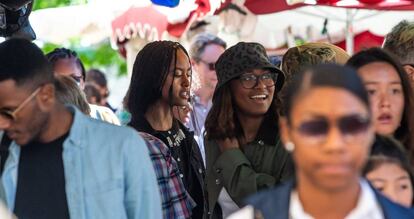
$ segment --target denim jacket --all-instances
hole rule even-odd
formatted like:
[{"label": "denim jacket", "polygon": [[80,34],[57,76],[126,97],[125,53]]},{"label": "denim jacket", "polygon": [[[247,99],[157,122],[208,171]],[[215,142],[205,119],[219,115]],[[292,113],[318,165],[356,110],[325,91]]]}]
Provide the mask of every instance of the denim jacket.
[{"label": "denim jacket", "polygon": [[[120,127],[89,118],[73,107],[67,107],[74,115],[69,135],[63,144],[63,159],[65,182],[65,187],[70,218],[82,219],[93,218],[115,218],[120,219],[143,218],[154,219],[162,218],[161,201],[155,174],[146,145],[138,133],[128,127]],[[9,149],[9,155],[6,161],[3,174],[0,180],[0,198],[4,200],[9,210],[13,211],[15,201],[20,151],[20,147],[13,141]]]},{"label": "denim jacket", "polygon": [[[253,195],[246,199],[245,204],[251,205],[255,208],[256,214],[262,216],[256,218],[271,219],[285,219],[289,218],[290,200],[290,196],[292,191],[296,185],[296,179],[292,179],[277,186],[273,188],[262,191]],[[376,197],[376,200],[383,212],[384,219],[414,219],[414,209],[408,209],[393,202],[389,200],[377,191],[373,189]]]}]

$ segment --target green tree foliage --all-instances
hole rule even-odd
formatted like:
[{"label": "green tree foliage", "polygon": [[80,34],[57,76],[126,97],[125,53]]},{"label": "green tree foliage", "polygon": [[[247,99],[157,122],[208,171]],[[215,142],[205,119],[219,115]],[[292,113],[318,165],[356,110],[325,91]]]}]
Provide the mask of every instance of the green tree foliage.
[{"label": "green tree foliage", "polygon": [[72,5],[81,4],[87,3],[87,0],[34,0],[33,9],[34,10],[40,9],[49,8],[59,7]]},{"label": "green tree foliage", "polygon": [[[123,76],[127,75],[127,70],[126,61],[121,57],[119,53],[110,46],[109,40],[106,40],[96,45],[93,45],[88,47],[84,47],[80,46],[79,40],[71,40],[70,45],[65,47],[67,48],[76,51],[85,66],[86,70],[93,68],[109,68],[113,67],[117,68],[117,76]],[[53,51],[56,48],[62,47],[63,46],[50,43],[45,43],[41,49],[46,53]]]},{"label": "green tree foliage", "polygon": [[[122,76],[127,75],[126,61],[121,57],[117,51],[111,48],[109,40],[106,40],[98,44],[86,47],[82,47],[79,39],[70,39],[69,42],[69,46],[64,45],[69,49],[76,51],[84,64],[86,69],[95,68],[109,68],[113,67],[117,68],[118,76]],[[33,10],[49,8],[69,6],[70,5],[84,4],[87,3],[87,0],[34,0]],[[42,50],[46,53],[50,52],[59,47],[63,47],[62,45],[58,45],[51,43],[45,42],[42,48]]]}]

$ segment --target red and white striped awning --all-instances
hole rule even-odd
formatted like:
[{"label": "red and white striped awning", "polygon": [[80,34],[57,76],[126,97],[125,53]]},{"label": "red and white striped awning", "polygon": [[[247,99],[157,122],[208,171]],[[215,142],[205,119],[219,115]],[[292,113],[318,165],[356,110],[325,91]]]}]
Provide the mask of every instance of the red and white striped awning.
[{"label": "red and white striped awning", "polygon": [[132,7],[116,18],[112,22],[113,39],[117,42],[122,43],[132,38],[137,37],[151,41],[162,39],[165,34],[178,38],[187,30],[193,21],[215,11],[215,10],[220,4],[217,5],[211,4],[210,0],[196,0],[195,2],[181,5],[175,8],[166,8],[161,6],[151,5],[144,7]]}]

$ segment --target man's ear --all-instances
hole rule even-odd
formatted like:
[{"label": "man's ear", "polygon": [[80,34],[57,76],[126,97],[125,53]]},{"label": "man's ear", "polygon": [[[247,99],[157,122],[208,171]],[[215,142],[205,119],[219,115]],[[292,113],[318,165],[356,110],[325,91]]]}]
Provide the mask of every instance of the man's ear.
[{"label": "man's ear", "polygon": [[54,107],[55,103],[55,88],[53,84],[51,83],[50,83],[43,85],[40,89],[39,94],[38,92],[37,98],[38,104],[41,110],[45,111],[49,111]]},{"label": "man's ear", "polygon": [[410,65],[404,65],[403,67],[406,72],[411,84],[414,84],[414,67]]},{"label": "man's ear", "polygon": [[198,67],[198,62],[195,60],[194,59],[190,59],[190,62],[192,67],[194,71],[197,71]]}]

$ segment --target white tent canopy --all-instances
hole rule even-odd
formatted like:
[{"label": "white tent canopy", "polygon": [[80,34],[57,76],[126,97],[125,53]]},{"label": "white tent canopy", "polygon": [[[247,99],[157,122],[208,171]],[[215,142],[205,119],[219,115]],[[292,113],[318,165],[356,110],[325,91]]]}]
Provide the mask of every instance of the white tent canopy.
[{"label": "white tent canopy", "polygon": [[414,13],[411,11],[380,11],[360,9],[348,9],[323,6],[308,6],[286,11],[265,15],[258,15],[254,30],[250,32],[250,35],[245,36],[240,40],[250,40],[260,42],[268,48],[277,48],[287,44],[286,30],[291,27],[293,35],[298,35],[303,37],[310,41],[318,40],[327,36],[322,36],[321,32],[325,18],[328,19],[327,29],[335,42],[335,38],[343,38],[346,34],[347,29],[346,25],[348,19],[352,18],[350,27],[349,31],[356,33],[368,30],[377,35],[384,35],[390,31],[398,22],[405,19],[414,20]]}]

